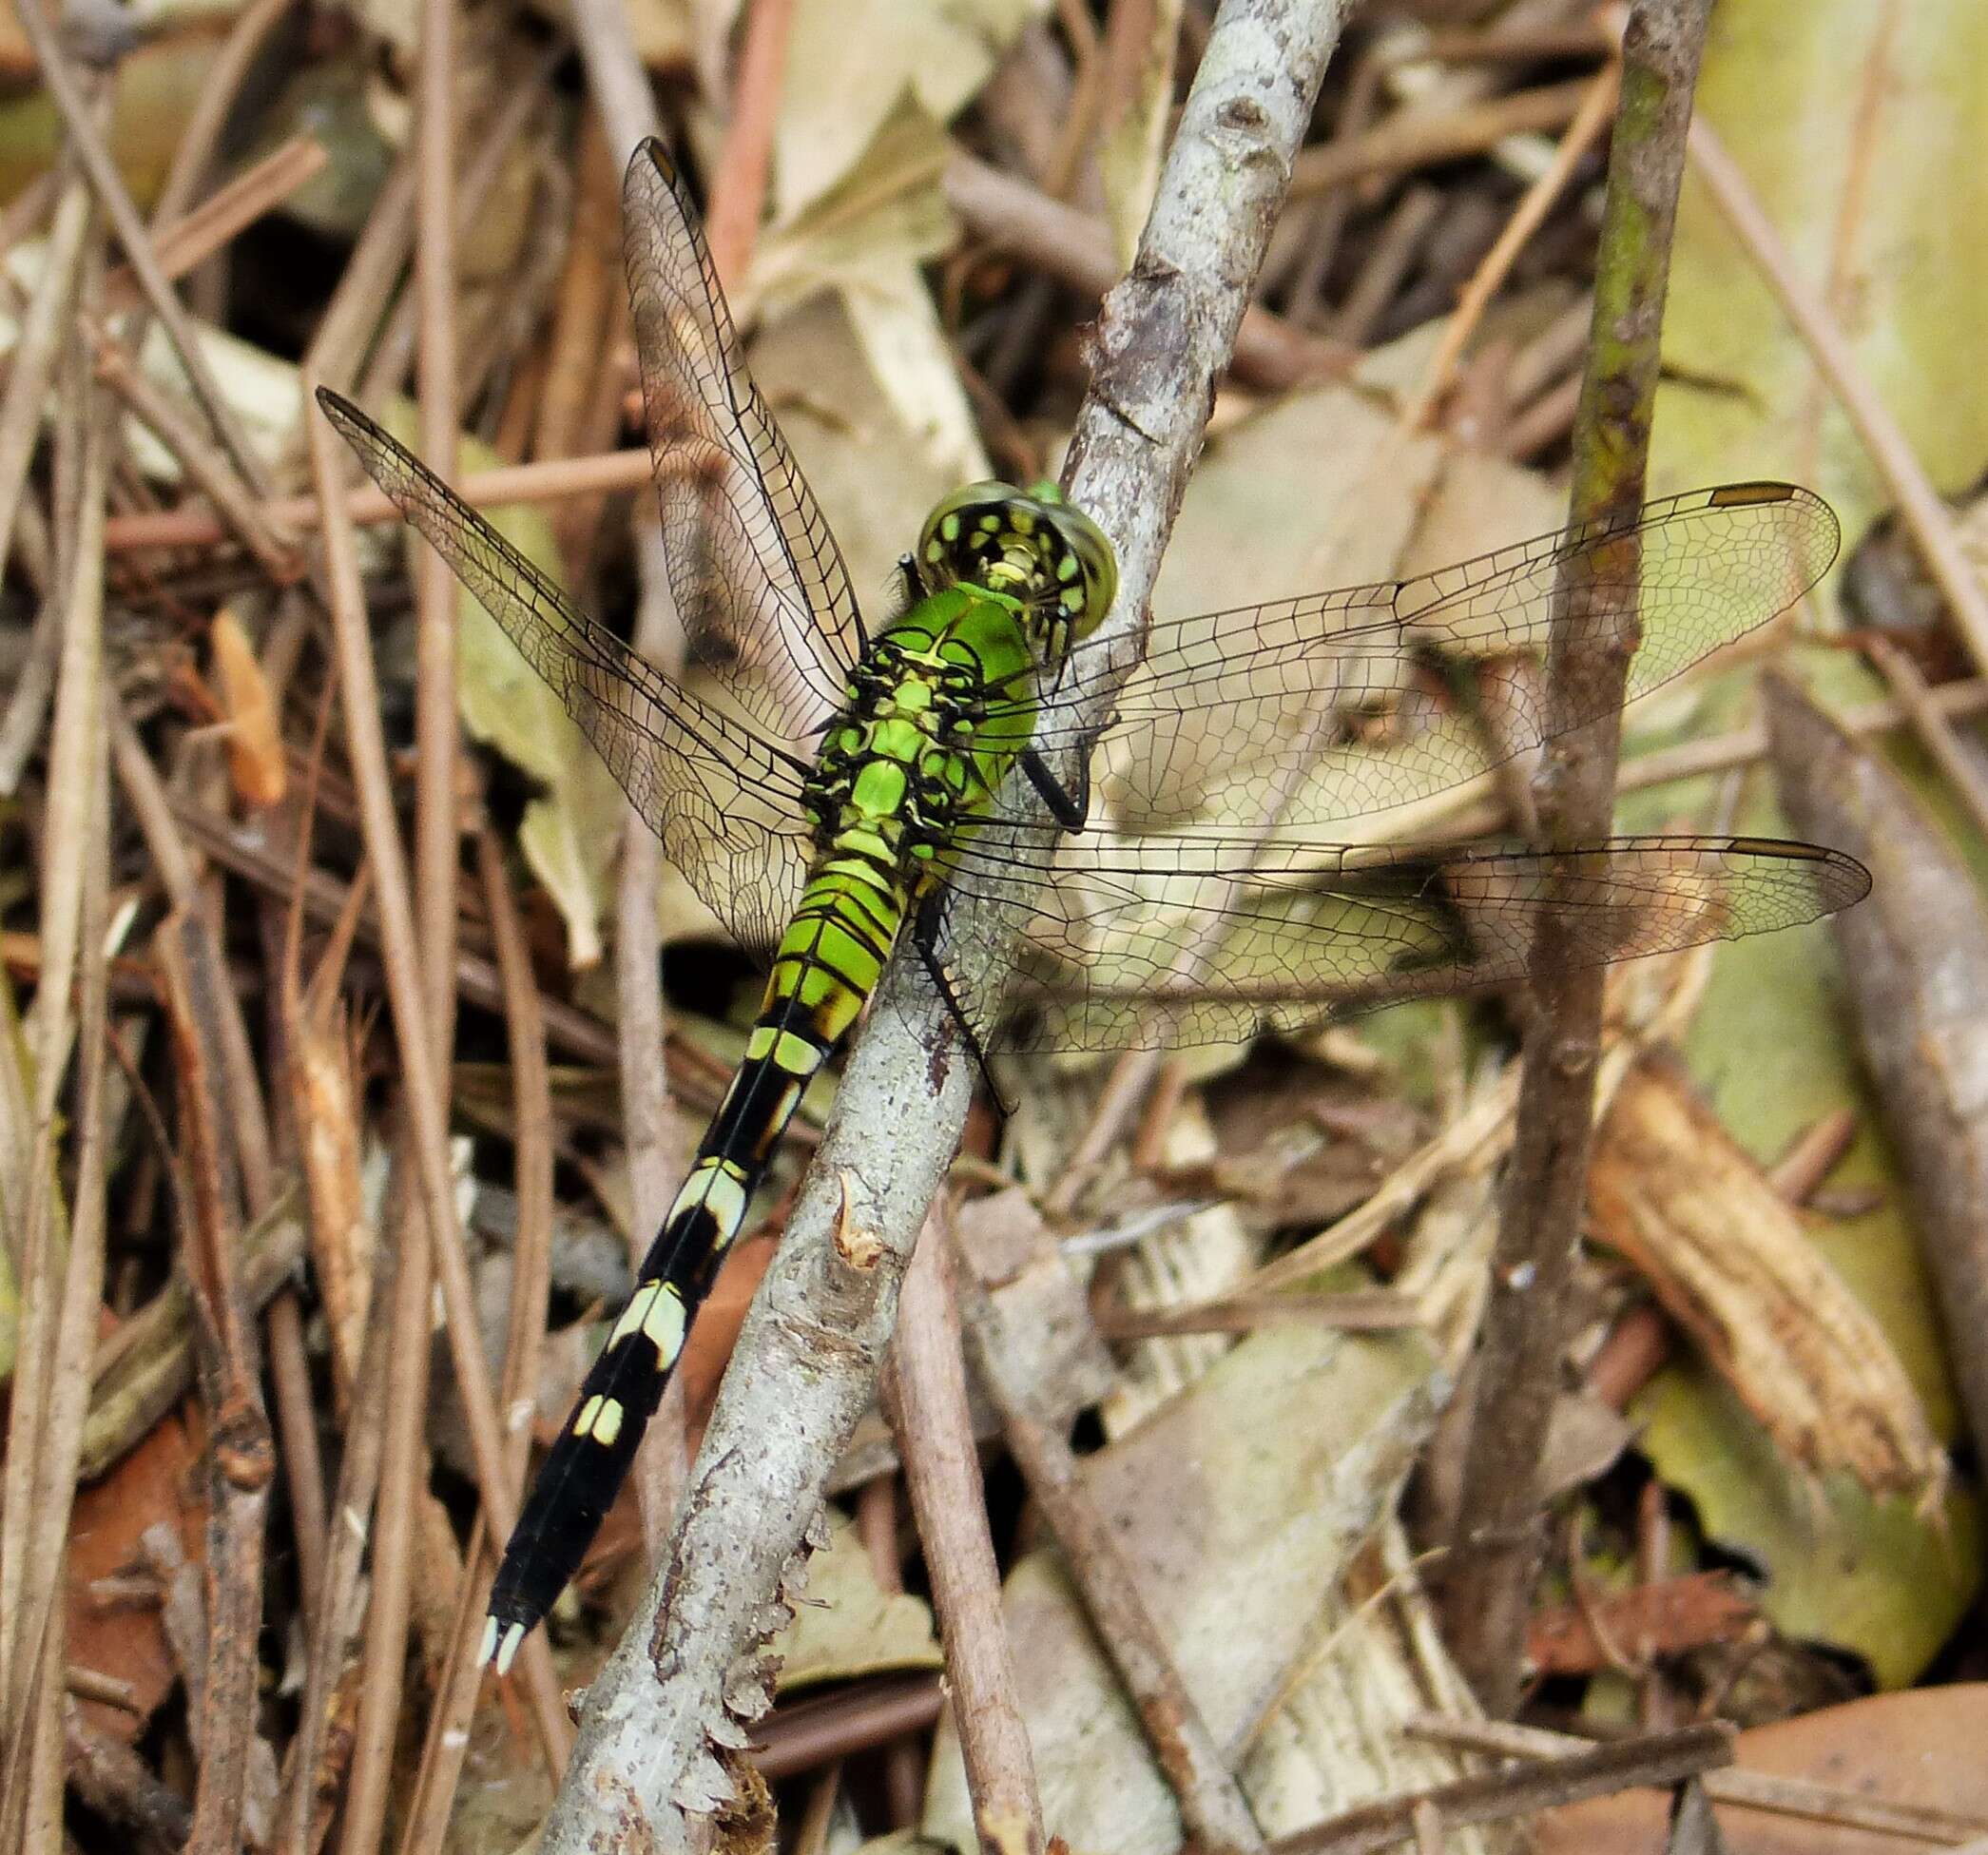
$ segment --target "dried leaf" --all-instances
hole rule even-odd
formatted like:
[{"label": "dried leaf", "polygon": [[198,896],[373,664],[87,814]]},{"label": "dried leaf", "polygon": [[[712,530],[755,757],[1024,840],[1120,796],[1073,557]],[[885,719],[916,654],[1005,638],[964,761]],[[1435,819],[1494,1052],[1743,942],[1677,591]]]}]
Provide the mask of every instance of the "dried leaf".
[{"label": "dried leaf", "polygon": [[778,1687],[782,1695],[822,1682],[894,1671],[936,1670],[943,1665],[929,1604],[915,1596],[885,1591],[877,1580],[867,1551],[851,1517],[830,1509],[828,1543],[806,1565],[805,1594],[797,1602],[793,1622],[779,1634],[772,1647],[782,1662]]},{"label": "dried leaf", "polygon": [[[1275,1713],[1301,1676],[1308,1680],[1344,1646],[1336,1600],[1350,1557],[1391,1510],[1402,1475],[1426,1438],[1442,1387],[1421,1335],[1357,1336],[1289,1326],[1257,1332],[1142,1427],[1086,1461],[1086,1486],[1126,1548],[1143,1597],[1217,1743],[1235,1757]],[[1083,1855],[1173,1849],[1182,1835],[1174,1802],[1052,1552],[1027,1556],[1010,1575],[1003,1602],[1048,1820]],[[922,1828],[963,1846],[973,1846],[972,1818],[953,1743],[943,1738]]]},{"label": "dried leaf", "polygon": [[[1988,173],[1977,157],[1988,136],[1988,10],[1961,3],[1889,10],[1860,0],[1820,0],[1792,10],[1774,0],[1741,0],[1716,8],[1694,100],[1697,114],[1718,130],[1808,281],[1825,286],[1862,375],[1903,428],[1906,442],[1939,486],[1954,491],[1976,480],[1988,461],[1988,396],[1952,390],[1978,365],[1979,303],[1988,293],[1988,248],[1968,230],[1988,216]],[[1714,206],[1688,175],[1679,213],[1663,335],[1665,369],[1653,429],[1652,487],[1665,492],[1731,476],[1797,474],[1833,502],[1852,547],[1891,498],[1840,405],[1817,385],[1813,359]]]},{"label": "dried leaf", "polygon": [[[1933,1807],[1950,1817],[1988,1820],[1988,1767],[1978,1753],[1988,1728],[1988,1684],[1960,1684],[1862,1699],[1740,1734],[1731,1775],[1752,1774],[1804,1780],[1851,1794],[1847,1801]],[[1805,1815],[1770,1813],[1718,1801],[1720,1773],[1708,1782],[1716,1820],[1732,1855],[1888,1855],[1933,1841],[1856,1828]],[[1549,1812],[1536,1822],[1534,1833],[1540,1855],[1642,1855],[1662,1845],[1668,1800],[1660,1792],[1629,1791]]]},{"label": "dried leaf", "polygon": [[1691,1091],[1675,1065],[1650,1059],[1626,1076],[1597,1134],[1588,1193],[1596,1236],[1633,1262],[1671,1316],[1688,1330],[1793,1464],[1812,1475],[1847,1471],[1874,1495],[1908,1494],[1922,1502],[1936,1501],[1947,1469],[1918,1397],[1882,1331],[1808,1241],[1797,1215]]},{"label": "dried leaf", "polygon": [[268,686],[253,646],[230,609],[224,607],[215,614],[210,629],[214,667],[221,688],[222,706],[228,722],[227,747],[231,778],[244,803],[257,808],[270,807],[281,802],[286,788],[286,763],[277,718],[271,703]]},{"label": "dried leaf", "polygon": [[187,1491],[199,1485],[200,1450],[181,1418],[167,1416],[104,1480],[77,1491],[68,1539],[68,1653],[70,1667],[126,1684],[129,1707],[87,1698],[79,1703],[95,1728],[127,1742],[137,1739],[178,1683],[180,1671],[164,1631],[159,1604],[125,1587],[128,1580],[145,1583],[146,1560],[140,1538],[154,1524],[168,1528],[188,1556],[198,1557],[202,1545],[201,1513],[187,1505]]}]

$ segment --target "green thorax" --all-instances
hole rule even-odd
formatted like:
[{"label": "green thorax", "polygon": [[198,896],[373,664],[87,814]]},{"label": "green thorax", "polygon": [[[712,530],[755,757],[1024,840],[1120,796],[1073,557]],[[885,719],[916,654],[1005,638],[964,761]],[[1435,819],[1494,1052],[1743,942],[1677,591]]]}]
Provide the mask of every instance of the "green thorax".
[{"label": "green thorax", "polygon": [[895,874],[908,893],[917,891],[1000,783],[1033,732],[1031,688],[1036,665],[1015,599],[976,587],[956,584],[922,597],[876,639],[851,680],[849,703],[828,729],[807,791],[808,812],[824,857],[861,860],[880,878]]},{"label": "green thorax", "polygon": [[900,905],[943,877],[951,849],[985,809],[1033,734],[1035,679],[1055,674],[1072,645],[1103,620],[1116,590],[1115,562],[1102,531],[1049,484],[1025,492],[1000,482],[963,488],[933,510],[906,564],[917,597],[872,644],[851,676],[846,705],[828,728],[806,791],[807,815],[817,829],[817,875],[853,878],[888,893]]}]

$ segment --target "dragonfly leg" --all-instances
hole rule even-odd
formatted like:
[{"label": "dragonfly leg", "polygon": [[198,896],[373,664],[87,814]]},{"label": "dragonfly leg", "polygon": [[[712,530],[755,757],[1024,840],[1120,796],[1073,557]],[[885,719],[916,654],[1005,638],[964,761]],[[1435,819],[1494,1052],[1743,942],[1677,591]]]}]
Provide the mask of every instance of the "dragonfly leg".
[{"label": "dragonfly leg", "polygon": [[1078,760],[1078,774],[1074,791],[1065,787],[1035,749],[1025,749],[1020,758],[1022,767],[1030,782],[1059,824],[1067,831],[1075,832],[1085,829],[1090,810],[1091,791],[1088,751],[1081,753]]},{"label": "dragonfly leg", "polygon": [[979,1069],[983,1082],[1004,1114],[1013,1111],[992,1075],[981,1032],[962,1003],[948,963],[941,956],[938,945],[948,909],[942,893],[933,893],[922,901],[911,925],[910,940],[947,1012],[959,1030]]}]

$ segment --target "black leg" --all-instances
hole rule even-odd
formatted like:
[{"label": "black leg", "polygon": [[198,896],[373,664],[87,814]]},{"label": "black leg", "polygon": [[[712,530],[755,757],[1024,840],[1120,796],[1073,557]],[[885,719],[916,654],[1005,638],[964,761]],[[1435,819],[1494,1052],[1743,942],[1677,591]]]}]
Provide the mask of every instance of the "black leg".
[{"label": "black leg", "polygon": [[990,1094],[1005,1115],[1013,1111],[991,1073],[982,1035],[960,1001],[951,975],[939,955],[937,947],[947,910],[941,893],[934,893],[921,903],[912,924],[911,940],[942,1002],[968,1045]]},{"label": "black leg", "polygon": [[1020,758],[1025,774],[1058,823],[1068,832],[1083,831],[1088,821],[1091,798],[1088,750],[1079,756],[1076,791],[1067,790],[1036,751],[1032,748],[1024,750]]}]

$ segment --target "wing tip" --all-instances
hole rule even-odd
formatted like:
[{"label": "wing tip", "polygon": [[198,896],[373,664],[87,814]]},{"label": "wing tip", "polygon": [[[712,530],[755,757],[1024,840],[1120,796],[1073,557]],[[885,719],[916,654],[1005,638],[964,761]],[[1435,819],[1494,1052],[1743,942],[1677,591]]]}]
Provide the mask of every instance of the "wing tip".
[{"label": "wing tip", "polygon": [[667,186],[674,188],[680,184],[681,171],[667,145],[659,135],[648,135],[639,141],[630,157],[626,176],[627,184],[632,184],[644,177],[645,164],[656,173]]},{"label": "wing tip", "polygon": [[1871,870],[1856,857],[1830,846],[1800,841],[1741,836],[1727,840],[1726,854],[1753,860],[1788,864],[1806,863],[1816,867],[1812,882],[1820,916],[1832,915],[1859,904],[1871,893],[1874,881]]}]

